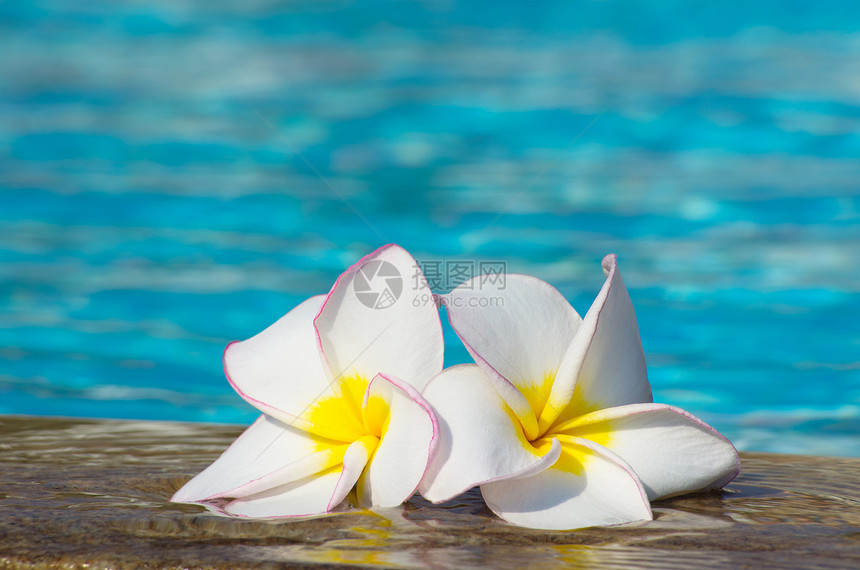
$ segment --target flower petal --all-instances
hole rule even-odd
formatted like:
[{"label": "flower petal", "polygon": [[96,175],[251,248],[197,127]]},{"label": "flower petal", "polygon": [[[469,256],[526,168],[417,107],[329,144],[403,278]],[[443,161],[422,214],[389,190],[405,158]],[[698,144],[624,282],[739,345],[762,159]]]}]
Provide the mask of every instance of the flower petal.
[{"label": "flower petal", "polygon": [[[261,415],[215,462],[185,484],[170,500],[177,502],[202,502],[222,497],[238,497],[297,480],[321,471],[341,462],[344,449],[337,451],[337,444],[329,446],[325,441],[315,438],[266,415]],[[338,457],[333,458],[332,453],[337,453]]]},{"label": "flower petal", "polygon": [[357,485],[358,504],[370,507],[391,507],[399,505],[414,494],[437,447],[439,429],[435,412],[418,391],[409,384],[393,376],[378,375],[370,383],[364,403],[365,410],[375,405],[373,401],[378,398],[388,410],[387,421],[382,428],[382,434],[375,452]]},{"label": "flower petal", "polygon": [[443,340],[438,311],[431,291],[418,265],[408,252],[395,245],[387,245],[360,260],[339,277],[314,322],[323,351],[333,376],[357,375],[370,378],[381,372],[401,378],[420,390],[443,366]]},{"label": "flower petal", "polygon": [[634,403],[652,402],[651,388],[648,381],[645,360],[633,306],[618,269],[615,253],[603,258],[602,265],[607,278],[600,292],[583,320],[582,324],[561,365],[544,413],[540,419],[541,428],[546,429],[557,420],[565,421],[582,414],[600,409]]},{"label": "flower petal", "polygon": [[450,323],[484,373],[497,384],[497,390],[521,421],[528,437],[532,439],[538,436],[536,421],[540,415],[549,396],[556,373],[568,348],[580,327],[582,319],[559,292],[549,284],[532,276],[511,274],[503,281],[491,281],[477,277],[460,285],[444,298]]},{"label": "flower petal", "polygon": [[424,396],[437,412],[440,427],[439,448],[420,485],[421,494],[430,501],[438,503],[456,497],[474,486],[491,481],[514,477],[524,477],[539,472],[557,461],[561,448],[556,440],[552,449],[543,456],[526,440],[518,420],[505,402],[496,392],[491,383],[476,365],[466,364],[448,368],[434,378],[425,389]]},{"label": "flower petal", "polygon": [[223,513],[232,516],[255,518],[276,518],[305,516],[323,514],[331,511],[343,501],[356,482],[372,453],[371,444],[363,439],[352,443],[345,453],[342,466],[333,467],[323,472],[263,492],[238,499],[229,503],[223,507]]},{"label": "flower petal", "polygon": [[650,500],[701,490],[722,487],[738,475],[740,467],[737,451],[727,439],[703,421],[683,410],[663,404],[633,404],[598,411],[575,419],[568,424],[567,432],[598,441],[628,462],[641,480]]},{"label": "flower petal", "polygon": [[[556,465],[530,477],[484,484],[480,487],[485,500],[492,511],[511,523],[536,529],[567,530],[599,525],[613,525],[652,519],[650,507],[639,481],[632,469],[622,460],[610,452],[581,438],[570,438],[562,443],[562,456]],[[565,464],[572,460],[582,466],[579,473],[561,468],[559,464]],[[567,455],[583,458],[566,460]]]},{"label": "flower petal", "polygon": [[308,429],[307,422],[299,418],[307,408],[322,395],[330,391],[330,381],[323,366],[313,325],[313,321],[326,297],[319,295],[306,300],[263,331],[248,340],[229,344],[224,353],[224,368],[227,379],[240,396],[261,411],[289,424]]}]

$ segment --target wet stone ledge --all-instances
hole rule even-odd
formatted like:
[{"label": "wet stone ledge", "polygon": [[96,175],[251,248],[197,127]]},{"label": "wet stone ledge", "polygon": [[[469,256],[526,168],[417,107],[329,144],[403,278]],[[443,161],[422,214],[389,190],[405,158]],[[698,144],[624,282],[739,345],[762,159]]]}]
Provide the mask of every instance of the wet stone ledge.
[{"label": "wet stone ledge", "polygon": [[776,568],[860,568],[860,459],[744,453],[742,474],[724,490],[653,503],[655,520],[646,524],[565,532],[537,531],[513,527],[491,515],[476,490],[441,506],[432,506],[417,495],[400,508],[376,512],[360,510],[314,519],[283,522],[230,520],[207,513],[201,506],[170,504],[167,498],[189,478],[215,459],[244,428],[236,426],[160,422],[107,421],[0,416],[0,568],[280,568],[284,567],[517,568]]}]

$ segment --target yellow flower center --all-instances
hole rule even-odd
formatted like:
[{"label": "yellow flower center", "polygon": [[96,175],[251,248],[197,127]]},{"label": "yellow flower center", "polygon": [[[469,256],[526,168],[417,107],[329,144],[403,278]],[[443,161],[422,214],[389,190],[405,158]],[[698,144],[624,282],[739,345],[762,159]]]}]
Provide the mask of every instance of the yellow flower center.
[{"label": "yellow flower center", "polygon": [[332,394],[322,397],[313,404],[304,415],[313,426],[319,450],[328,449],[361,440],[371,443],[374,450],[387,430],[389,415],[389,408],[386,402],[381,396],[375,395],[368,397],[366,407],[364,403],[369,384],[368,378],[358,374],[352,374],[338,377],[332,385]]},{"label": "yellow flower center", "polygon": [[[549,426],[540,430],[538,436],[528,441],[538,455],[545,455],[550,449],[554,438],[561,442],[561,455],[553,467],[565,471],[580,474],[584,472],[585,464],[594,453],[577,442],[575,438],[582,438],[603,446],[608,445],[612,439],[612,422],[607,419],[601,419],[599,412],[593,412],[600,407],[584,399],[580,383],[575,388],[571,399],[563,405],[563,409]],[[552,405],[548,402],[555,377],[555,371],[544,374],[543,382],[533,384],[531,389],[527,388],[523,391],[537,418],[541,418],[542,414],[554,412]],[[540,421],[543,426],[549,422]]]}]

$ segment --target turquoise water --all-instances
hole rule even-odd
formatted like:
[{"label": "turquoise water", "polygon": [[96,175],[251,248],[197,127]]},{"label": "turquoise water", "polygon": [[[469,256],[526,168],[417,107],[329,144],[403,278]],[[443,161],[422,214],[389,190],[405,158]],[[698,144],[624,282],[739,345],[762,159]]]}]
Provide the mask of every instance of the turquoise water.
[{"label": "turquoise water", "polygon": [[[221,374],[220,354],[227,341],[252,336],[309,295],[325,292],[347,266],[385,242],[398,242],[424,262],[505,260],[508,271],[532,273],[554,284],[584,314],[601,284],[600,258],[614,251],[636,307],[656,400],[687,408],[725,432],[741,449],[860,456],[860,81],[860,4],[792,1],[726,2],[708,6],[685,2],[547,2],[539,10],[520,3],[384,2],[196,2],[161,1],[116,3],[8,2],[0,9],[0,413],[248,422],[257,414],[234,395]],[[469,360],[448,330],[448,364]]]}]

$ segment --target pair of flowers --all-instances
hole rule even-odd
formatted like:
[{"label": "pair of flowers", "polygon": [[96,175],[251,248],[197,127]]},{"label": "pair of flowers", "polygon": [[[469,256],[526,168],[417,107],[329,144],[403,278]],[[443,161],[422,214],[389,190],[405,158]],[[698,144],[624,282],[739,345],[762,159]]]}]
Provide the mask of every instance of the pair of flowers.
[{"label": "pair of flowers", "polygon": [[[425,279],[412,255],[391,244],[371,253],[341,275],[328,295],[311,297],[254,338],[229,344],[224,355],[225,373],[236,392],[263,413],[215,462],[177,491],[172,501],[203,504],[221,514],[242,517],[297,517],[333,512],[347,497],[364,507],[396,507],[418,491],[431,502],[444,502],[479,484],[487,506],[508,522],[533,528],[568,529],[652,519],[649,500],[723,486],[740,471],[737,453],[729,441],[704,422],[680,409],[652,402],[643,352],[632,305],[612,254],[602,261],[606,282],[583,319],[555,288],[533,276],[507,275],[504,283],[466,282],[443,297],[450,323],[477,363],[443,368],[443,338],[438,311]],[[377,298],[372,285],[388,282],[388,298]]]}]

